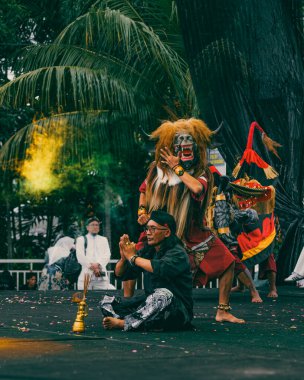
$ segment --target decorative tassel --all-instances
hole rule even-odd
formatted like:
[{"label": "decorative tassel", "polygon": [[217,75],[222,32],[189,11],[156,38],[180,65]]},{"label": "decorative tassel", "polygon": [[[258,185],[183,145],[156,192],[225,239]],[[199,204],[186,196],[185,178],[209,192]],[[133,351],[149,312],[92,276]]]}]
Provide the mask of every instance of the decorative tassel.
[{"label": "decorative tassel", "polygon": [[268,151],[270,151],[280,159],[276,148],[281,147],[283,146],[270,138],[264,133],[262,135],[262,140],[264,144]]},{"label": "decorative tassel", "polygon": [[206,225],[208,228],[212,230],[212,232],[216,234],[216,230],[214,228],[214,215],[215,201],[215,197],[217,193],[217,189],[218,189],[215,185],[212,190],[212,193],[210,199],[209,204],[206,211],[205,215],[205,219]]},{"label": "decorative tassel", "polygon": [[269,167],[263,169],[267,179],[273,179],[277,177],[278,177],[279,174],[278,173],[275,169],[270,166],[267,166]]},{"label": "decorative tassel", "polygon": [[241,164],[239,162],[234,169],[232,173],[232,175],[234,178],[238,178],[237,177],[241,168]]},{"label": "decorative tassel", "polygon": [[207,209],[205,217],[206,225],[206,226],[212,230],[214,229],[213,221],[214,219],[214,205],[210,205]]}]

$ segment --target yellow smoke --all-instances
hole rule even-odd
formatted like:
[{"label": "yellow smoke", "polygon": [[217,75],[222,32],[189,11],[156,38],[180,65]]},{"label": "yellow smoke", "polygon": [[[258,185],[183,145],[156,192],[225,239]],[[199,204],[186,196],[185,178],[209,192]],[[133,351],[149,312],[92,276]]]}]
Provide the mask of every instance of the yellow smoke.
[{"label": "yellow smoke", "polygon": [[49,192],[59,187],[61,182],[54,172],[60,151],[63,144],[63,139],[58,134],[54,135],[48,134],[44,131],[36,129],[32,136],[32,142],[30,146],[26,151],[26,158],[20,169],[20,174],[25,180],[25,190],[32,193],[45,192]]}]

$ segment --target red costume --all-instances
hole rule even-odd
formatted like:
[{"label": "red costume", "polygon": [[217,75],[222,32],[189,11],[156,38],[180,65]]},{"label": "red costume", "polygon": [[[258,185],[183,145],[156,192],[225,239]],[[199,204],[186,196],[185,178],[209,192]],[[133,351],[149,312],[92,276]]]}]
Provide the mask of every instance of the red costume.
[{"label": "red costume", "polygon": [[[203,185],[203,192],[198,196],[192,193],[191,194],[191,210],[193,210],[191,222],[187,232],[182,239],[188,248],[191,248],[213,236],[213,239],[208,244],[209,250],[204,254],[204,258],[199,265],[199,269],[195,266],[197,265],[194,261],[194,257],[190,254],[189,256],[192,268],[196,273],[194,279],[194,285],[203,286],[210,280],[220,277],[225,270],[235,261],[235,258],[225,245],[221,241],[218,237],[214,236],[210,230],[204,227],[203,220],[200,210],[208,189],[208,183],[205,177],[202,176],[196,179]],[[141,248],[145,240],[145,233],[142,233],[137,245],[137,249]],[[147,184],[147,179],[141,185],[139,189],[141,193],[146,194]],[[178,198],[176,198],[176,202],[178,202]]]},{"label": "red costume", "polygon": [[257,222],[247,226],[243,231],[239,233],[237,239],[243,255],[242,260],[248,268],[252,268],[255,264],[260,264],[260,270],[259,277],[264,278],[267,271],[276,272],[276,265],[273,254],[273,247],[276,234],[274,216],[273,212],[275,204],[275,189],[272,185],[278,173],[253,150],[253,140],[255,129],[262,133],[263,142],[268,149],[278,156],[276,150],[280,145],[269,138],[257,122],[253,122],[250,127],[247,144],[246,148],[240,161],[232,173],[238,179],[231,184],[235,195],[234,198],[235,202],[240,210],[244,210],[250,208],[257,211],[259,218]]}]

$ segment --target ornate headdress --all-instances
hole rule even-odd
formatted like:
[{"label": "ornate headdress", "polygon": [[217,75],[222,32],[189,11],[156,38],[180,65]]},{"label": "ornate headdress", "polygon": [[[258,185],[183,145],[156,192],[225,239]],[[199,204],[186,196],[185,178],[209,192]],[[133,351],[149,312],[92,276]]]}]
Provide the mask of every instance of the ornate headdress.
[{"label": "ornate headdress", "polygon": [[269,138],[264,131],[257,122],[252,122],[250,126],[246,148],[241,159],[234,169],[232,173],[233,177],[238,178],[245,178],[247,174],[251,178],[257,179],[261,184],[269,184],[269,180],[275,179],[278,175],[277,171],[272,167],[258,155],[253,148],[253,141],[254,133],[255,129],[259,130],[262,134],[262,139],[264,144],[267,149],[273,153],[279,158],[276,148],[281,146],[281,145]]},{"label": "ornate headdress", "polygon": [[191,118],[189,119],[180,119],[174,122],[167,121],[165,122],[151,134],[151,138],[157,140],[155,154],[155,162],[157,166],[161,167],[166,174],[167,169],[161,162],[160,149],[166,146],[172,151],[174,151],[174,142],[176,134],[185,132],[190,134],[193,138],[197,147],[198,159],[194,167],[194,176],[201,174],[205,169],[207,165],[207,153],[206,148],[210,145],[213,133],[202,120]]},{"label": "ornate headdress", "polygon": [[[199,211],[203,214],[209,198],[209,193],[212,189],[212,175],[208,167],[207,158],[207,148],[210,144],[214,132],[211,131],[204,122],[198,119],[192,118],[190,119],[181,119],[174,122],[166,121],[150,135],[152,139],[157,139],[155,154],[155,159],[150,168],[147,178],[147,185],[146,198],[149,211],[160,209],[164,209],[169,213],[173,215],[177,224],[177,236],[181,238],[186,235],[193,213]],[[192,136],[195,147],[195,152],[196,158],[193,162],[193,167],[191,167],[191,174],[196,178],[203,175],[210,183],[207,196],[205,198],[200,210],[193,211],[190,191],[170,169],[160,161],[162,161],[160,153],[161,148],[167,147],[174,153],[174,143],[177,135],[184,133]]]}]

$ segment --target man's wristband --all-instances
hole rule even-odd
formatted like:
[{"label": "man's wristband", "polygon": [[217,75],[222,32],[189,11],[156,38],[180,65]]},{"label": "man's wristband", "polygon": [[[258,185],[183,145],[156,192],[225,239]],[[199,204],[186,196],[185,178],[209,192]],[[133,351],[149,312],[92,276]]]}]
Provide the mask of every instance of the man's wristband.
[{"label": "man's wristband", "polygon": [[129,260],[130,265],[133,267],[136,265],[135,262],[136,260],[139,256],[136,254],[132,256]]}]

